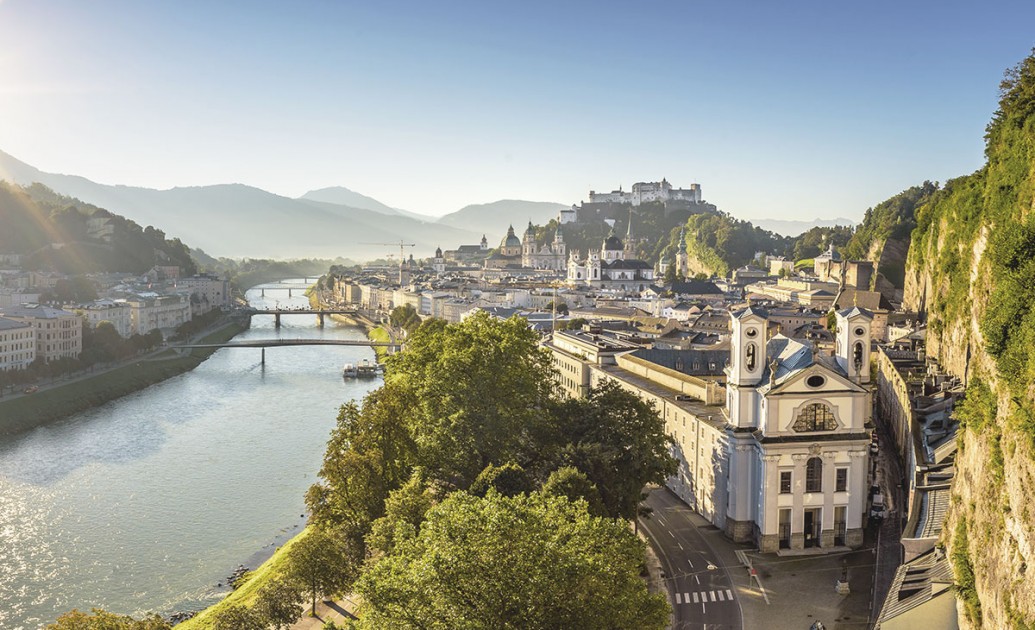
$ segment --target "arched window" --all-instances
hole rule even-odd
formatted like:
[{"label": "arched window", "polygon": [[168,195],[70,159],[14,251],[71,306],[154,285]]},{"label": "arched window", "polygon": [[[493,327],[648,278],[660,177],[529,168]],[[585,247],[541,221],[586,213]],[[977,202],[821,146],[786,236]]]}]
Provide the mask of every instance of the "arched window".
[{"label": "arched window", "polygon": [[757,346],[753,343],[749,343],[746,348],[746,354],[745,352],[746,362],[745,364],[748,371],[754,371],[756,364],[756,358]]},{"label": "arched window", "polygon": [[793,426],[793,430],[797,432],[826,431],[831,431],[837,429],[837,423],[831,409],[826,405],[822,403],[815,403],[805,406],[800,410]]},{"label": "arched window", "polygon": [[854,345],[853,356],[853,361],[856,372],[861,371],[863,364],[863,344],[861,341],[857,341]]},{"label": "arched window", "polygon": [[822,460],[818,457],[811,457],[806,464],[806,492],[822,492]]}]

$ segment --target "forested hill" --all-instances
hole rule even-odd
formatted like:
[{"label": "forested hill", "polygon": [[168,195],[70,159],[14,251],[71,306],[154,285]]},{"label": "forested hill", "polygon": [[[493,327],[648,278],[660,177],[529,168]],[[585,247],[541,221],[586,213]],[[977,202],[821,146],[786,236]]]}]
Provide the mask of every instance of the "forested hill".
[{"label": "forested hill", "polygon": [[965,607],[964,627],[1025,628],[1035,627],[1035,589],[1026,571],[1035,564],[1035,511],[1032,507],[1031,489],[1035,484],[1035,344],[1035,63],[1035,53],[1007,73],[1001,87],[1001,100],[986,133],[986,165],[973,174],[949,181],[917,209],[905,277],[905,305],[923,312],[929,320],[927,351],[946,368],[967,381],[967,399],[958,410],[962,423],[952,501],[946,529],[957,588]]},{"label": "forested hill", "polygon": [[144,228],[123,217],[75,199],[57,194],[43,185],[34,184],[25,188],[4,182],[0,184],[0,253],[22,254],[24,268],[72,273],[127,271],[141,274],[156,265],[176,265],[187,275],[196,273],[196,267],[187,247],[178,239],[167,239],[162,231],[151,226]]}]

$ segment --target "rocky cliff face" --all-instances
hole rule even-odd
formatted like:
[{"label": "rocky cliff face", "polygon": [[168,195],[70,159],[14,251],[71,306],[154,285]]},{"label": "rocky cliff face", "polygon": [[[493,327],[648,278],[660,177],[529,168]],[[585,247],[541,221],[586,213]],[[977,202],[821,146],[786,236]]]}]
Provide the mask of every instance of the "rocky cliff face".
[{"label": "rocky cliff face", "polygon": [[961,625],[972,628],[1035,628],[1035,583],[1028,571],[1035,561],[1035,431],[1035,193],[1035,55],[1007,74],[999,110],[988,129],[987,165],[974,174],[951,181],[919,209],[906,268],[904,306],[925,314],[928,321],[928,354],[968,383],[967,399],[960,410],[961,424],[952,509],[944,530],[960,595]]}]

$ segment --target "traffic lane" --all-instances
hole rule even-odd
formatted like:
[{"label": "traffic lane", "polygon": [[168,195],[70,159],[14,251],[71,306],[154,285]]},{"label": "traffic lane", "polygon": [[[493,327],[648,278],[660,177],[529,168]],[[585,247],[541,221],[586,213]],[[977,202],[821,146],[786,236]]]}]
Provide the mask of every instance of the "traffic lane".
[{"label": "traffic lane", "polygon": [[739,603],[735,601],[735,589],[726,571],[720,567],[702,535],[691,519],[692,512],[668,491],[659,489],[652,492],[646,502],[654,511],[650,519],[640,521],[651,539],[666,571],[666,582],[675,608],[676,628],[740,629],[742,625]]}]

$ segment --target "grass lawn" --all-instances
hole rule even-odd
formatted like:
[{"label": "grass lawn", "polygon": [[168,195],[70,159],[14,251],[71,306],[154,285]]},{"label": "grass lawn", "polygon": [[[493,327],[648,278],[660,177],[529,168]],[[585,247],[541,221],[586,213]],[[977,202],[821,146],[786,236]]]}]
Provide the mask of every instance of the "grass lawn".
[{"label": "grass lawn", "polygon": [[[372,329],[368,332],[368,338],[373,341],[382,342],[390,342],[392,341],[391,337],[386,329],[380,326]],[[388,348],[384,347],[373,347],[379,362],[383,360],[388,354]]]},{"label": "grass lawn", "polygon": [[265,562],[256,569],[246,574],[243,583],[223,600],[209,607],[193,618],[176,626],[176,630],[216,630],[212,620],[219,612],[233,605],[251,606],[256,600],[258,591],[266,584],[272,580],[284,574],[287,560],[287,551],[298,541],[309,534],[310,530],[307,526],[298,534],[283,545]]}]

